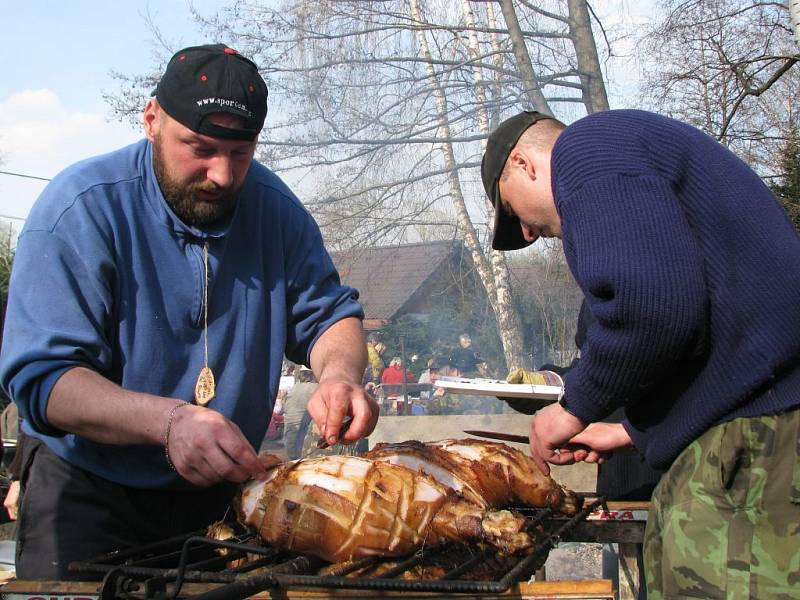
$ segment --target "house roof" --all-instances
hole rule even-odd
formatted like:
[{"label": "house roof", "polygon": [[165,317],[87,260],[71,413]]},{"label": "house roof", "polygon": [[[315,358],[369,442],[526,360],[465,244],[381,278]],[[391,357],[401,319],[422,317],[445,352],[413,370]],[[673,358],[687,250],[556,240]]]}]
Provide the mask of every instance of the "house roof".
[{"label": "house roof", "polygon": [[540,262],[528,261],[524,262],[510,262],[508,266],[512,287],[519,287],[530,290],[569,287],[576,287],[574,280],[566,264],[553,265]]},{"label": "house roof", "polygon": [[410,299],[453,254],[463,252],[463,244],[459,241],[448,240],[382,247],[374,247],[331,253],[332,257],[343,283],[359,290],[361,304],[365,309],[365,328],[379,328],[396,316]]}]

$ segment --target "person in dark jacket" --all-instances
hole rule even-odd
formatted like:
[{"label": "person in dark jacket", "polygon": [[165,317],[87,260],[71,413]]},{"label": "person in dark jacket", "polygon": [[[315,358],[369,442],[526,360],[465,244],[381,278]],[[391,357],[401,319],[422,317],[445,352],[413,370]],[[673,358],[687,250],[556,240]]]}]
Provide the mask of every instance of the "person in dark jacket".
[{"label": "person in dark jacket", "polygon": [[[649,598],[692,596],[724,598],[742,594],[763,598],[796,594],[795,575],[800,553],[794,531],[800,519],[800,310],[800,237],[770,191],[749,167],[719,143],[687,124],[645,111],[621,110],[593,114],[567,126],[547,115],[526,111],[502,122],[489,138],[482,165],[483,184],[495,208],[493,248],[505,251],[526,247],[540,237],[561,237],[567,262],[593,314],[579,363],[565,375],[564,399],[540,410],[531,421],[531,453],[543,465],[600,460],[606,453],[634,444],[653,468],[666,470],[653,494],[645,542],[645,566]],[[600,422],[621,407],[626,415],[622,424]],[[583,444],[588,450],[567,448],[568,443]]]},{"label": "person in dark jacket", "polygon": [[452,351],[449,359],[451,367],[457,371],[457,376],[469,377],[473,377],[479,374],[486,375],[486,366],[485,362],[473,345],[470,334],[462,333],[459,337],[459,346]]},{"label": "person in dark jacket", "polygon": [[[596,484],[596,493],[610,501],[644,501],[649,500],[662,472],[649,466],[641,453],[632,447],[605,455],[598,465]],[[575,343],[579,351],[578,356],[566,367],[550,364],[541,365],[540,369],[553,371],[563,376],[580,363],[580,349],[585,343],[587,330],[594,319],[584,299],[580,306],[576,327]],[[619,576],[619,549],[617,544],[604,544],[602,551],[602,565],[604,578],[611,579],[617,588]],[[638,598],[642,599],[646,598],[644,578],[644,562],[640,547],[636,557],[639,569]],[[610,415],[603,419],[603,423],[621,423],[624,419],[624,409],[618,408]]]},{"label": "person in dark jacket", "polygon": [[[640,501],[649,500],[662,472],[649,466],[641,453],[632,447],[623,451],[615,452],[607,455],[598,467],[596,493],[608,500],[623,500]],[[579,351],[578,356],[567,367],[551,364],[544,364],[538,369],[556,372],[563,377],[580,362],[580,348],[584,345],[588,328],[594,320],[587,303],[584,299],[579,310],[574,341]],[[621,423],[624,419],[624,408],[619,408],[601,421],[607,423]]]}]

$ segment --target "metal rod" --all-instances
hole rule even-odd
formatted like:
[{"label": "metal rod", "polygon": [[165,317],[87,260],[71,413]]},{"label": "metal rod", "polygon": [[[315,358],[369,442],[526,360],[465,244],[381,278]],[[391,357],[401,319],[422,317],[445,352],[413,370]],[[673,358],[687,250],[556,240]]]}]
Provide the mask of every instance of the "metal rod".
[{"label": "metal rod", "polygon": [[510,585],[494,582],[466,581],[459,580],[449,581],[436,580],[428,581],[377,578],[371,579],[354,579],[300,575],[276,575],[275,579],[281,587],[293,586],[320,587],[358,589],[367,590],[402,591],[459,592],[484,593],[500,593],[509,589]]},{"label": "metal rod", "polygon": [[228,569],[228,572],[233,573],[245,573],[264,566],[274,565],[276,560],[276,556],[278,556],[279,552],[273,552],[273,554],[269,556],[265,556],[248,562],[240,566]]},{"label": "metal rod", "polygon": [[407,389],[406,367],[405,346],[405,336],[401,335],[400,334],[399,339],[401,355],[402,386],[402,391],[404,402],[404,414],[410,414],[409,407],[409,401]]},{"label": "metal rod", "polygon": [[606,500],[602,497],[587,505],[558,529],[555,533],[550,535],[547,540],[538,546],[533,553],[521,561],[506,574],[500,581],[506,583],[509,587],[523,576],[523,574],[530,570],[541,557],[546,552],[557,546],[561,539],[561,536],[567,531],[583,520],[601,504]]},{"label": "metal rod", "polygon": [[187,533],[160,541],[140,546],[114,551],[104,555],[94,558],[92,562],[103,563],[115,561],[121,562],[128,558],[145,554],[154,553],[159,550],[177,546],[184,543],[186,539],[195,536],[202,535],[203,529],[198,531]]},{"label": "metal rod", "polygon": [[379,557],[369,557],[348,563],[344,563],[339,566],[334,566],[328,574],[331,576],[343,576],[363,568],[368,567],[379,562]]},{"label": "metal rod", "polygon": [[249,552],[265,555],[270,553],[271,549],[262,548],[220,540],[214,540],[206,537],[198,536],[192,536],[184,542],[175,581],[175,588],[171,598],[177,598],[184,582],[190,548],[193,546],[205,545]]},{"label": "metal rod", "polygon": [[397,564],[393,567],[382,573],[381,574],[381,578],[390,579],[407,571],[411,568],[420,564],[425,558],[423,552],[418,552],[407,559]]},{"label": "metal rod", "polygon": [[[69,570],[73,572],[104,574],[114,570],[119,570],[127,575],[139,577],[163,577],[167,579],[174,579],[178,574],[178,569],[168,569],[127,565],[123,566],[111,565],[101,565],[90,563],[72,563]],[[184,574],[184,581],[196,583],[229,583],[236,580],[236,574],[228,572],[187,571]]]},{"label": "metal rod", "polygon": [[[193,596],[191,600],[229,600],[247,598],[259,592],[278,586],[277,579],[282,575],[278,570],[299,571],[308,571],[313,570],[321,566],[322,562],[317,559],[311,559],[301,556],[280,565],[274,570],[246,578],[237,580],[229,584],[202,594]],[[310,576],[314,579],[319,577]]]},{"label": "metal rod", "polygon": [[439,579],[444,580],[452,580],[469,571],[476,565],[482,561],[484,561],[488,555],[488,552],[484,550],[474,556],[454,569],[446,573]]},{"label": "metal rod", "polygon": [[528,525],[527,529],[531,529],[535,527],[541,523],[544,519],[548,517],[552,514],[553,510],[552,508],[548,507],[536,515]]},{"label": "metal rod", "polygon": [[[193,596],[193,600],[229,600],[248,597],[267,589],[296,587],[381,591],[490,594],[503,593],[533,570],[547,552],[559,543],[563,535],[581,522],[606,500],[602,497],[583,507],[581,511],[567,520],[557,520],[555,529],[535,549],[532,554],[515,563],[501,579],[487,582],[455,579],[487,558],[489,551],[483,551],[469,558],[460,558],[463,562],[438,580],[407,580],[394,577],[440,552],[449,553],[448,547],[426,549],[426,554],[417,553],[376,578],[350,578],[341,576],[377,562],[373,557],[334,569],[333,575],[315,575],[325,563],[313,557],[300,556],[279,564],[268,563],[267,567],[260,567],[266,562],[280,557],[281,553],[272,548],[259,547],[198,536],[174,538],[184,540],[177,569],[159,569],[140,566],[79,563],[70,566],[78,571],[108,571],[116,569],[131,575],[174,580],[174,586],[165,586],[170,591],[158,594],[161,598],[172,599],[177,598],[185,581],[222,584],[200,595]],[[218,572],[196,571],[190,567],[199,564],[217,563],[224,559],[205,560],[190,566],[190,557],[197,553],[198,546],[230,549],[237,553],[259,554],[263,557],[238,569]],[[552,511],[542,510],[529,520],[528,530],[537,526]],[[494,573],[505,571],[509,564],[498,563],[497,567],[491,567]],[[147,547],[165,548],[167,541]],[[105,556],[118,558],[122,553],[112,553]],[[136,552],[129,550],[123,554],[132,557]],[[517,560],[510,556],[505,563]],[[151,562],[148,557],[141,562]],[[246,572],[257,568],[258,572]]]}]

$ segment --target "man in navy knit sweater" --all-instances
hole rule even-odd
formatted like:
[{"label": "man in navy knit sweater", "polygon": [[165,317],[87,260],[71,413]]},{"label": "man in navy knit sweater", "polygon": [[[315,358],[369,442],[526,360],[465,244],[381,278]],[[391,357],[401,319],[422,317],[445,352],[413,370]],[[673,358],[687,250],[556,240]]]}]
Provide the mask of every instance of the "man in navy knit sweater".
[{"label": "man in navy knit sweater", "polygon": [[[549,116],[527,111],[505,121],[490,135],[482,166],[483,184],[495,207],[493,248],[506,251],[524,248],[540,237],[561,237],[567,261],[594,315],[577,366],[566,375],[564,399],[539,411],[531,422],[531,452],[547,472],[547,463],[597,462],[614,449],[634,445],[654,468],[666,471],[653,496],[645,543],[646,574],[650,598],[796,597],[800,579],[800,367],[800,237],[770,191],[747,165],[714,140],[689,125],[644,111],[620,110],[593,114],[567,127]],[[622,424],[598,422],[620,407],[627,416]],[[583,444],[587,450],[569,451],[567,442]]]}]

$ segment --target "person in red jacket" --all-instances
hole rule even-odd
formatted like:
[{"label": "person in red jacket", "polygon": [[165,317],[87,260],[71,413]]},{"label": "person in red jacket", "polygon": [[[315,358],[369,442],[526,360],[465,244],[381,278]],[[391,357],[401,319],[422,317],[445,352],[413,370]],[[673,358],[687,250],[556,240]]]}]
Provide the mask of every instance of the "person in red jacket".
[{"label": "person in red jacket", "polygon": [[400,357],[393,357],[388,366],[384,371],[381,380],[384,387],[386,401],[389,402],[390,412],[400,415],[405,414],[406,408],[406,400],[402,396],[402,387],[405,375],[405,384],[416,383],[416,378],[412,372],[407,369],[403,369],[402,361]]},{"label": "person in red jacket", "polygon": [[[389,367],[384,370],[381,380],[383,384],[394,385],[401,385],[403,382],[403,373],[402,362],[399,357],[395,357],[389,362]],[[416,383],[416,378],[410,370],[406,369],[405,372],[405,383]]]}]

